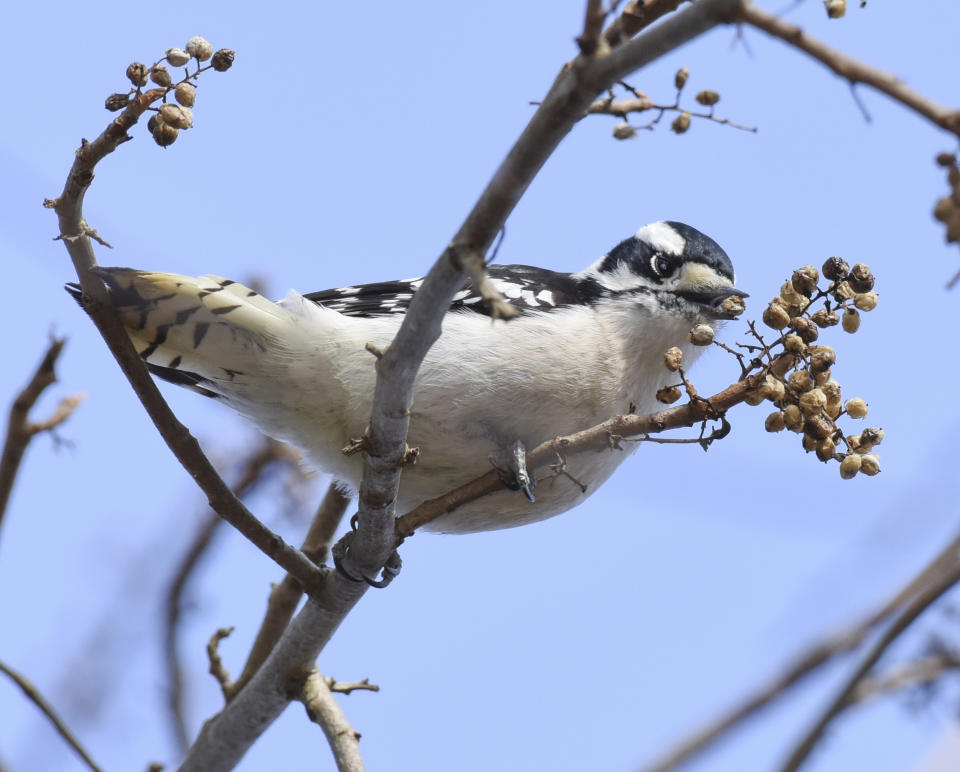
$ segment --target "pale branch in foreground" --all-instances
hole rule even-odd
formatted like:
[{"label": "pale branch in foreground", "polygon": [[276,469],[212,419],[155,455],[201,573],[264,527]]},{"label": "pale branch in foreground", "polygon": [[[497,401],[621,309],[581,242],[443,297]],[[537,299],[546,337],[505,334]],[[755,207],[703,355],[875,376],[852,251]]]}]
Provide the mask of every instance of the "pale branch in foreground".
[{"label": "pale branch in foreground", "polygon": [[87,752],[61,719],[53,708],[31,682],[4,663],[0,661],[0,671],[9,677],[51,722],[57,732],[71,747],[92,772],[102,772],[101,768],[95,763]]},{"label": "pale branch in foreground", "polygon": [[339,772],[361,772],[365,769],[359,749],[360,734],[350,725],[342,709],[334,698],[328,682],[317,669],[313,668],[302,683],[302,687],[295,694],[296,698],[303,703],[309,718],[321,727],[331,748]]}]

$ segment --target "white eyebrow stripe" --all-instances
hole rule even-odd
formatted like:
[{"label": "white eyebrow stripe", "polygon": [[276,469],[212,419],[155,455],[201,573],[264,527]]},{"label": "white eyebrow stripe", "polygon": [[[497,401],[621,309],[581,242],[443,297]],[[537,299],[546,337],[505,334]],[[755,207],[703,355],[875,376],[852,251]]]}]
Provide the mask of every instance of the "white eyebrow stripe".
[{"label": "white eyebrow stripe", "polygon": [[635,237],[646,243],[658,251],[677,256],[682,255],[686,246],[686,240],[672,227],[664,222],[660,221],[643,226],[636,232]]}]

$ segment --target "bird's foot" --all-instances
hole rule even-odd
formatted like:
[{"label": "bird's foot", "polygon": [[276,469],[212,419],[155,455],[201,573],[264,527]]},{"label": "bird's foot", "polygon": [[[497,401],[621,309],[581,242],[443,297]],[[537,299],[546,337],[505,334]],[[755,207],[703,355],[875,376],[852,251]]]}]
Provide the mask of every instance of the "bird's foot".
[{"label": "bird's foot", "polygon": [[528,472],[526,464],[526,448],[521,441],[517,440],[510,446],[489,457],[489,461],[498,472],[502,483],[509,489],[522,491],[531,504],[536,501],[533,492],[535,481]]}]

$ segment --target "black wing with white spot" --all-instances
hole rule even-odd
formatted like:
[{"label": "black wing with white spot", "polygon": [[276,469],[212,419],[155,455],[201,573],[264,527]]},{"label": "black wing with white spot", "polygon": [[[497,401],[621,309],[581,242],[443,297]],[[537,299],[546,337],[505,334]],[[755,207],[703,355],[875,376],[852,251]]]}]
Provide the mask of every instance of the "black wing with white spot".
[{"label": "black wing with white spot", "polygon": [[[488,267],[488,273],[494,285],[514,307],[523,313],[548,311],[559,307],[590,304],[605,292],[592,277],[580,279],[568,274],[524,265],[502,265]],[[338,288],[311,293],[303,296],[321,305],[348,316],[374,317],[406,312],[414,294],[423,282],[421,278]],[[470,311],[489,316],[490,309],[473,287],[469,286],[455,294],[449,311]]]}]

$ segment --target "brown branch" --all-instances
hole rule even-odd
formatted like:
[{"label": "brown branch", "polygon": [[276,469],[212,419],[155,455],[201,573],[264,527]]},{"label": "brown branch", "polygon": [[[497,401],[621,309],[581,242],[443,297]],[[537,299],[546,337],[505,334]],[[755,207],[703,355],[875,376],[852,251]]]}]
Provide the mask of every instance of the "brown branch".
[{"label": "brown branch", "polygon": [[893,642],[932,604],[960,580],[960,560],[951,571],[945,573],[916,595],[906,606],[870,650],[808,732],[795,747],[782,768],[782,772],[796,772],[822,737],[827,727],[844,709],[852,700],[858,687]]},{"label": "brown branch", "polygon": [[664,15],[673,11],[685,0],[632,0],[625,7],[620,16],[611,23],[604,33],[604,38],[611,47],[618,46]]},{"label": "brown branch", "polygon": [[[269,655],[289,623],[303,595],[300,585],[292,575],[287,574],[281,582],[273,586],[268,601],[267,610],[240,676],[236,680],[227,698],[231,699],[252,677]],[[351,498],[335,483],[331,483],[315,515],[301,548],[304,553],[317,564],[322,564],[326,561],[333,538]]]},{"label": "brown branch", "polygon": [[[214,535],[224,521],[215,512],[210,512],[196,533],[170,583],[166,603],[167,611],[164,629],[163,649],[166,661],[168,686],[168,704],[174,734],[181,750],[186,751],[190,739],[184,711],[184,689],[182,671],[178,654],[177,638],[183,605],[183,595],[190,580],[210,546]],[[275,462],[295,459],[295,453],[285,445],[264,436],[262,443],[241,464],[241,473],[233,488],[234,495],[243,498],[258,486]]]},{"label": "brown branch", "polygon": [[823,64],[852,85],[863,83],[872,87],[918,113],[942,128],[960,137],[960,111],[951,109],[932,100],[909,87],[892,74],[883,72],[843,53],[810,36],[800,28],[770,14],[746,1],[739,12],[739,20],[749,24],[803,51]]},{"label": "brown branch", "polygon": [[345,682],[339,682],[330,677],[324,679],[331,692],[337,693],[350,694],[356,690],[362,690],[375,692],[379,692],[380,688],[378,685],[369,683],[368,678],[361,681]]},{"label": "brown branch", "polygon": [[[759,384],[762,375],[749,376],[706,400],[697,398],[683,405],[646,415],[619,415],[589,429],[542,443],[527,454],[527,466],[531,473],[538,469],[555,463],[557,453],[561,453],[564,458],[587,451],[617,452],[612,441],[616,438],[627,438],[656,433],[675,428],[691,426],[725,411],[744,400],[748,392]],[[503,485],[497,469],[491,471],[439,497],[426,501],[398,519],[396,525],[398,543],[429,522],[465,504],[502,489]]]},{"label": "brown branch", "polygon": [[101,768],[92,760],[90,756],[60,718],[53,708],[31,682],[2,662],[0,662],[0,670],[10,678],[50,721],[54,726],[57,732],[73,749],[82,760],[94,772],[102,772]]},{"label": "brown branch", "polygon": [[631,113],[639,113],[651,110],[658,111],[658,116],[649,124],[640,128],[652,129],[661,119],[666,112],[686,113],[693,118],[703,119],[722,125],[726,125],[739,130],[756,133],[757,128],[743,125],[726,118],[720,118],[712,112],[700,112],[688,110],[678,104],[668,105],[654,104],[646,95],[615,100],[610,97],[605,97],[592,102],[585,114],[604,114],[624,118]]},{"label": "brown branch", "polygon": [[960,669],[960,658],[951,653],[943,652],[924,657],[893,668],[879,675],[865,678],[858,683],[847,706],[867,701],[887,694],[933,683],[947,673]]},{"label": "brown branch", "polygon": [[87,311],[167,445],[206,495],[211,508],[232,525],[265,554],[299,579],[311,593],[322,586],[324,574],[301,553],[272,532],[243,505],[219,476],[193,436],[177,419],[163,398],[110,304],[103,282],[91,271],[97,265],[91,241],[92,230],[83,219],[82,205],[85,194],[93,180],[96,164],[130,138],[127,133],[149,107],[165,93],[164,89],[153,89],[134,96],[127,108],[93,141],[82,140],[59,198],[45,201],[44,205],[55,210],[58,216],[60,235],[73,262],[82,288]]},{"label": "brown branch", "polygon": [[334,698],[326,680],[315,667],[305,679],[296,698],[302,702],[311,721],[318,724],[324,732],[332,751],[339,772],[361,772],[365,769],[359,749],[360,734],[352,728],[341,708]]},{"label": "brown branch", "polygon": [[[29,413],[45,389],[56,381],[55,365],[66,341],[62,338],[52,338],[42,360],[30,380],[13,401],[9,414],[6,437],[0,461],[0,527],[2,523],[24,453],[32,438],[43,429],[43,424],[30,424]],[[66,420],[67,415],[61,420]]]},{"label": "brown branch", "polygon": [[233,683],[219,653],[219,645],[221,641],[230,636],[235,629],[231,627],[217,629],[208,641],[206,648],[209,666],[209,672],[219,684],[225,700],[228,699],[233,690]]},{"label": "brown branch", "polygon": [[597,53],[602,38],[603,26],[606,15],[603,6],[603,0],[587,0],[586,4],[584,26],[583,30],[576,40],[581,53],[585,56],[591,56]]}]

